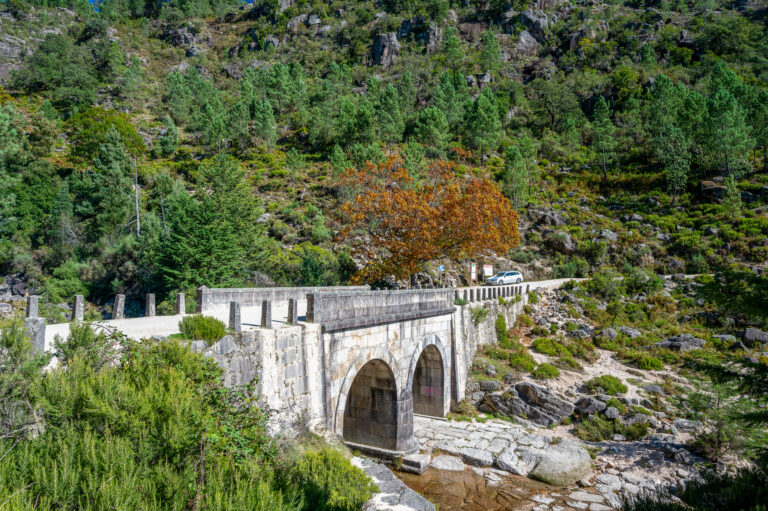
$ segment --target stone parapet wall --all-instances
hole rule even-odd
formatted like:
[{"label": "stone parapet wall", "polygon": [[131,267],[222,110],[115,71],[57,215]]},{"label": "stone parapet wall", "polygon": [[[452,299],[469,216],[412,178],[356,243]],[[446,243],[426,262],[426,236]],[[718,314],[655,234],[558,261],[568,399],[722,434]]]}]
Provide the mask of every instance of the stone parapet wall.
[{"label": "stone parapet wall", "polygon": [[212,288],[202,287],[197,289],[196,313],[205,313],[220,307],[228,307],[230,302],[238,302],[244,307],[260,305],[265,299],[274,303],[281,302],[287,302],[290,298],[297,301],[304,300],[308,294],[323,292],[331,293],[336,292],[354,293],[371,290],[369,286],[329,286],[325,287],[282,287],[260,288]]},{"label": "stone parapet wall", "polygon": [[339,292],[318,292],[308,296],[307,321],[322,325],[323,331],[328,332],[419,319],[439,315],[451,314],[453,310],[454,292],[450,289],[419,289],[415,290]]}]

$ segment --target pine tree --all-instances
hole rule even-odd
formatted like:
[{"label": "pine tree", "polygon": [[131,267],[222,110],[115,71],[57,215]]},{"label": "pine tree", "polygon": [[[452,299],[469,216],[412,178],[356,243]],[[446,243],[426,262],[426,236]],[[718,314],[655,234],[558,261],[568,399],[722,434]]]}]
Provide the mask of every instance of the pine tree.
[{"label": "pine tree", "polygon": [[482,48],[480,56],[480,64],[483,71],[491,73],[495,73],[499,68],[501,64],[502,53],[497,39],[495,33],[488,29],[482,36]]},{"label": "pine tree", "polygon": [[247,104],[243,101],[238,101],[231,106],[228,113],[227,126],[227,138],[237,143],[237,145],[241,150],[247,148],[250,144],[250,110]]},{"label": "pine tree", "polygon": [[705,122],[705,130],[707,134],[707,147],[712,165],[716,170],[723,170],[728,175],[735,174],[738,178],[748,166],[746,157],[753,144],[746,121],[746,113],[732,93],[720,86],[707,103],[707,116]]},{"label": "pine tree", "polygon": [[334,172],[334,176],[337,177],[341,175],[350,165],[345,153],[337,143],[333,148],[329,157],[330,162]]},{"label": "pine tree", "polygon": [[390,155],[392,152],[392,144],[399,142],[401,140],[404,129],[404,123],[401,111],[401,105],[400,98],[396,89],[389,83],[382,92],[377,113],[377,120],[379,132],[382,140],[388,144]]},{"label": "pine tree", "polygon": [[277,140],[277,132],[273,110],[271,104],[265,99],[254,102],[254,112],[253,119],[254,133],[266,146],[269,152]]},{"label": "pine tree", "polygon": [[505,162],[500,177],[504,194],[518,211],[527,205],[529,196],[528,191],[528,174],[523,156],[518,148],[514,146],[510,146],[505,156]]},{"label": "pine tree", "polygon": [[417,119],[414,129],[417,138],[425,145],[430,146],[435,149],[438,153],[442,152],[449,139],[449,131],[448,123],[443,113],[435,107],[429,106],[422,110]]},{"label": "pine tree", "polygon": [[481,151],[481,159],[484,163],[486,153],[497,148],[501,137],[501,121],[498,114],[498,109],[496,103],[496,99],[490,88],[485,88],[475,101],[469,121],[470,131],[470,142],[472,146]]},{"label": "pine tree", "polygon": [[398,89],[399,94],[401,101],[401,111],[406,124],[414,117],[416,98],[417,100],[417,91],[410,71],[406,71],[402,74]]},{"label": "pine tree", "polygon": [[358,127],[356,118],[357,110],[350,98],[343,96],[338,101],[338,109],[335,124],[335,130],[338,141],[349,147],[350,143],[355,139],[356,132]]},{"label": "pine tree", "polygon": [[376,137],[376,115],[372,104],[366,98],[358,105],[356,114],[354,118],[354,135],[353,139],[364,144],[369,144],[373,142]]},{"label": "pine tree", "polygon": [[528,195],[533,196],[533,186],[539,179],[539,174],[536,159],[539,147],[538,142],[527,134],[525,134],[517,140],[516,145],[519,150],[523,160],[528,184]]},{"label": "pine tree", "polygon": [[170,156],[176,151],[178,144],[178,138],[179,134],[178,129],[170,117],[166,116],[163,122],[165,126],[165,133],[160,136],[158,142],[158,149],[161,155],[166,156]]},{"label": "pine tree", "polygon": [[726,189],[726,193],[723,201],[723,205],[730,220],[736,220],[741,214],[742,205],[741,196],[733,174],[731,174],[725,179]]},{"label": "pine tree", "polygon": [[452,27],[446,28],[443,41],[443,51],[446,63],[454,72],[462,65],[464,54],[460,38],[456,35],[456,30]]},{"label": "pine tree", "polygon": [[615,157],[614,151],[616,144],[614,137],[615,127],[610,118],[610,111],[604,97],[601,96],[595,105],[594,116],[592,124],[592,147],[596,154],[603,173],[603,186],[607,185],[608,177],[608,167]]},{"label": "pine tree", "polygon": [[663,131],[659,131],[655,139],[655,148],[660,161],[664,168],[666,176],[668,190],[672,195],[672,202],[674,203],[681,192],[685,191],[690,165],[690,156],[688,139],[680,129],[674,126],[670,126]]}]

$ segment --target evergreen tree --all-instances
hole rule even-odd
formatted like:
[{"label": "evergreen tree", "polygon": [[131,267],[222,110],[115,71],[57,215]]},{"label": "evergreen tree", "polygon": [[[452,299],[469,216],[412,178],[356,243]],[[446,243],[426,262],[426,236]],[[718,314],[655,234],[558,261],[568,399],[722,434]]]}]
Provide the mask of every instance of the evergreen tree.
[{"label": "evergreen tree", "polygon": [[404,123],[401,111],[401,102],[397,90],[389,83],[382,92],[377,113],[377,119],[378,127],[381,139],[389,145],[390,155],[392,152],[392,144],[399,142],[401,140],[404,129]]},{"label": "evergreen tree", "polygon": [[172,72],[167,76],[165,86],[164,101],[168,107],[169,112],[175,122],[182,124],[186,122],[189,118],[192,99],[192,93],[186,82],[185,78],[180,72]]},{"label": "evergreen tree", "polygon": [[443,51],[446,63],[446,65],[454,71],[454,72],[462,65],[464,54],[461,41],[453,27],[448,27],[445,31],[443,42]]},{"label": "evergreen tree", "polygon": [[350,165],[345,153],[337,143],[333,148],[329,157],[329,160],[333,169],[334,175],[336,177],[340,176]]},{"label": "evergreen tree", "polygon": [[607,103],[602,95],[596,103],[594,111],[594,116],[592,124],[592,147],[596,154],[603,174],[603,185],[607,185],[608,177],[608,167],[615,157],[614,151],[616,144],[614,137],[615,127],[610,118],[610,112]]},{"label": "evergreen tree", "polygon": [[501,172],[500,179],[502,186],[502,191],[516,209],[519,210],[527,205],[529,196],[528,191],[528,174],[523,156],[518,148],[514,146],[510,146],[505,156],[504,166]]},{"label": "evergreen tree", "polygon": [[641,65],[646,69],[652,69],[656,66],[657,62],[657,57],[653,47],[647,43],[642,46],[641,51]]},{"label": "evergreen tree", "polygon": [[498,114],[498,109],[496,103],[496,99],[490,88],[485,88],[476,100],[473,106],[468,124],[470,132],[470,142],[472,146],[481,151],[481,160],[485,162],[485,156],[487,152],[494,150],[498,147],[501,135],[501,121]]},{"label": "evergreen tree", "polygon": [[520,152],[525,169],[526,177],[528,185],[528,193],[529,197],[533,195],[533,188],[539,179],[539,174],[536,159],[539,146],[538,142],[527,134],[525,134],[517,140],[516,145]]},{"label": "evergreen tree", "polygon": [[417,91],[410,71],[406,71],[402,74],[398,89],[399,94],[401,101],[401,110],[405,122],[407,123],[414,117],[416,98],[417,100]]},{"label": "evergreen tree", "polygon": [[414,129],[416,136],[424,145],[431,146],[439,153],[443,151],[449,139],[449,130],[448,123],[443,113],[435,107],[429,106],[421,111],[416,121]]},{"label": "evergreen tree", "polygon": [[254,102],[254,112],[253,119],[254,133],[266,146],[269,152],[277,140],[277,133],[275,120],[273,110],[271,104],[265,99]]},{"label": "evergreen tree", "polygon": [[170,117],[166,116],[163,122],[165,126],[165,133],[160,136],[158,142],[158,150],[161,155],[165,156],[169,156],[176,152],[178,144],[178,138],[179,134],[178,129]]},{"label": "evergreen tree", "polygon": [[488,29],[483,35],[481,40],[482,48],[479,62],[483,71],[491,73],[495,73],[499,68],[501,64],[502,53],[496,36],[494,32]]},{"label": "evergreen tree", "polygon": [[357,113],[355,106],[349,97],[343,96],[338,100],[338,110],[335,123],[335,132],[338,140],[347,146],[354,140],[358,126],[356,117]]},{"label": "evergreen tree", "polygon": [[424,171],[426,167],[426,153],[422,145],[411,138],[405,146],[403,151],[404,165],[409,171],[409,175],[413,178],[415,184],[418,185],[424,177]]},{"label": "evergreen tree", "polygon": [[741,196],[733,174],[731,174],[725,179],[726,188],[726,192],[723,203],[726,213],[730,220],[736,220],[741,214],[742,205]]},{"label": "evergreen tree", "polygon": [[682,130],[673,126],[669,126],[666,130],[658,132],[655,138],[655,148],[660,161],[663,166],[666,175],[667,187],[672,196],[672,202],[675,202],[680,193],[684,191],[687,184],[688,174],[690,167],[690,155],[688,147],[689,143]]},{"label": "evergreen tree", "polygon": [[354,135],[353,139],[364,144],[369,144],[373,142],[376,137],[376,115],[372,104],[366,98],[358,105],[356,114],[354,118]]},{"label": "evergreen tree", "polygon": [[250,144],[250,113],[248,105],[242,101],[238,101],[231,106],[228,113],[227,125],[227,138],[237,143],[237,145],[241,150],[247,148]]},{"label": "evergreen tree", "polygon": [[744,110],[739,104],[733,94],[723,87],[719,87],[707,103],[707,115],[705,121],[705,130],[707,134],[707,148],[712,165],[715,170],[723,170],[726,175],[734,174],[739,177],[748,167],[746,157],[753,144],[746,121],[746,115]]},{"label": "evergreen tree", "polygon": [[126,152],[119,134],[113,126],[107,134],[104,143],[100,145],[98,155],[94,162],[94,172],[92,176],[90,191],[90,202],[92,206],[93,220],[90,225],[90,231],[95,238],[103,236],[110,238],[126,231],[131,223],[136,221],[134,214],[134,185],[132,177],[132,161]]}]

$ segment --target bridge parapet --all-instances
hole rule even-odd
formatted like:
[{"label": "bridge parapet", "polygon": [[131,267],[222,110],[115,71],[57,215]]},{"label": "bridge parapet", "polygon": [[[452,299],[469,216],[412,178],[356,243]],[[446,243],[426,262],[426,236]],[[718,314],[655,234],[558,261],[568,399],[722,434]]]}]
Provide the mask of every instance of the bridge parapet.
[{"label": "bridge parapet", "polygon": [[454,313],[453,301],[454,293],[452,289],[418,289],[414,290],[380,291],[318,292],[307,295],[307,321],[320,324],[325,332],[370,326],[387,323],[394,323]]},{"label": "bridge parapet", "polygon": [[349,292],[370,291],[370,286],[339,286],[317,287],[280,287],[258,288],[208,288],[204,286],[197,289],[196,313],[207,313],[216,308],[228,307],[231,302],[239,302],[242,307],[259,306],[266,300],[273,303],[286,302],[292,299],[297,301],[304,300],[307,294],[322,292]]}]

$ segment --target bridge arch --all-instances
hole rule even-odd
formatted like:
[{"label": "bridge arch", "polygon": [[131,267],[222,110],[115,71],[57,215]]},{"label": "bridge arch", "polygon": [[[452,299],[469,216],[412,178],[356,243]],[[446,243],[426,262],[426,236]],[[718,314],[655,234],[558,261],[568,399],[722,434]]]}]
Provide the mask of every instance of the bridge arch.
[{"label": "bridge arch", "polygon": [[448,408],[449,403],[450,379],[450,362],[449,354],[438,336],[430,336],[422,342],[420,349],[416,349],[411,360],[408,375],[407,388],[411,389],[412,393],[414,413],[433,416],[444,416]]},{"label": "bridge arch", "polygon": [[372,359],[364,364],[357,372],[353,379],[346,397],[343,419],[343,439],[348,442],[389,450],[397,450],[399,409],[398,404],[398,390],[395,374],[386,362],[380,359]]}]

